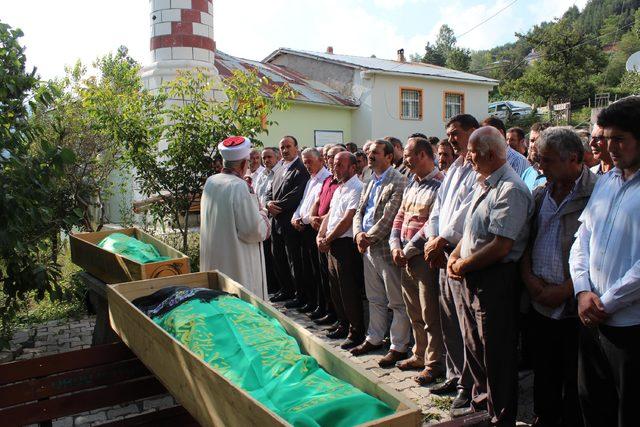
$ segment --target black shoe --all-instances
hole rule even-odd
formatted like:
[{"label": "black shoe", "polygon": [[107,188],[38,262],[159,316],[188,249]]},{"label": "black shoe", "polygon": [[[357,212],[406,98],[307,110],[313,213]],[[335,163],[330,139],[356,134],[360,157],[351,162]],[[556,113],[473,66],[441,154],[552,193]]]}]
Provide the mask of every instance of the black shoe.
[{"label": "black shoe", "polygon": [[345,350],[349,350],[363,343],[365,338],[364,336],[358,336],[356,337],[348,337],[340,346],[341,348]]},{"label": "black shoe", "polygon": [[270,300],[272,302],[279,302],[291,300],[293,297],[292,295],[284,293],[278,293],[271,297]]},{"label": "black shoe", "polygon": [[313,305],[307,304],[305,304],[305,305],[295,310],[298,311],[300,313],[309,313],[314,311],[317,307]]},{"label": "black shoe", "polygon": [[451,405],[451,409],[460,409],[472,406],[471,405],[471,397],[469,391],[461,388],[458,392]]},{"label": "black shoe", "polygon": [[308,312],[308,317],[312,320],[316,320],[326,316],[326,312],[323,310],[319,308],[317,308],[317,309],[309,313]]},{"label": "black shoe", "polygon": [[335,323],[337,319],[335,315],[329,314],[319,319],[313,321],[318,325],[331,325]]},{"label": "black shoe", "polygon": [[342,325],[336,329],[326,334],[327,338],[334,339],[342,339],[347,337],[349,332],[347,327]]},{"label": "black shoe", "polygon": [[298,299],[294,299],[284,304],[284,307],[288,309],[292,309],[299,308],[303,307],[305,304],[304,302]]},{"label": "black shoe", "polygon": [[438,395],[450,393],[456,391],[458,383],[458,378],[453,378],[440,383],[435,385],[429,389],[430,393]]}]

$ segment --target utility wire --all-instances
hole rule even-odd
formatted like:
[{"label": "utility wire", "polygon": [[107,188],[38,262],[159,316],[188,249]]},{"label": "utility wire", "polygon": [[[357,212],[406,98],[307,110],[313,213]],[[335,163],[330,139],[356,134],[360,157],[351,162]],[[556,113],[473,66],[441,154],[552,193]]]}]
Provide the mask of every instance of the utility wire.
[{"label": "utility wire", "polygon": [[[595,37],[591,39],[588,39],[574,46],[550,53],[545,55],[539,54],[537,58],[543,58],[552,55],[557,55],[557,54],[571,50],[609,35],[613,34],[624,28],[632,26],[635,22],[632,22],[619,28],[614,31]],[[526,57],[525,57],[505,75],[505,79],[514,71],[522,65],[525,61]],[[542,42],[537,45],[538,48],[544,43],[544,39]]]},{"label": "utility wire", "polygon": [[[547,56],[561,53],[565,51],[571,50],[606,36],[616,33],[621,30],[634,24],[634,21],[608,33],[603,34],[584,41],[574,46],[544,55],[542,54],[538,54],[538,58],[548,57]],[[501,67],[501,65],[496,65],[474,70],[468,71],[472,73],[478,72],[487,71]],[[513,71],[521,66],[525,62],[526,56],[508,72],[505,76],[505,78],[509,76]],[[547,40],[542,40],[538,45],[531,50],[534,50],[544,44]]]},{"label": "utility wire", "polygon": [[459,39],[464,36],[468,34],[477,28],[481,26],[498,15],[502,12],[510,7],[518,1],[519,0],[513,0],[513,1],[495,13],[463,33],[457,36],[456,38]]}]

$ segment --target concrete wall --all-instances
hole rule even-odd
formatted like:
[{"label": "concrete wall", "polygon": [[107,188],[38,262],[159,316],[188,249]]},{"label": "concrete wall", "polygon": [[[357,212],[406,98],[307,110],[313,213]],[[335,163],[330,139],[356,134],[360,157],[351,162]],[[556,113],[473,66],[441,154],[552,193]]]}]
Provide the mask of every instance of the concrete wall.
[{"label": "concrete wall", "polygon": [[309,79],[321,82],[336,90],[345,96],[349,97],[353,96],[352,90],[354,73],[352,68],[295,55],[286,54],[280,55],[270,62],[277,65],[282,66],[295,71],[303,75]]},{"label": "concrete wall", "polygon": [[264,134],[259,137],[265,146],[277,146],[282,136],[289,134],[295,136],[299,142],[300,146],[312,147],[314,144],[314,130],[322,130],[343,131],[343,142],[350,142],[352,137],[352,129],[351,125],[352,115],[352,109],[301,103],[293,103],[288,111],[276,111],[268,118],[279,123],[271,127],[268,134]]},{"label": "concrete wall", "polygon": [[[480,121],[488,116],[487,110],[489,86],[458,82],[454,82],[407,77],[376,74],[371,96],[372,102],[372,113],[371,117],[372,129],[372,137],[395,136],[403,140],[412,133],[421,132],[428,136],[445,137],[445,120],[443,119],[444,93],[449,91],[464,93],[464,112],[473,115]],[[400,119],[400,87],[423,89],[423,116],[421,120],[412,120]]]}]

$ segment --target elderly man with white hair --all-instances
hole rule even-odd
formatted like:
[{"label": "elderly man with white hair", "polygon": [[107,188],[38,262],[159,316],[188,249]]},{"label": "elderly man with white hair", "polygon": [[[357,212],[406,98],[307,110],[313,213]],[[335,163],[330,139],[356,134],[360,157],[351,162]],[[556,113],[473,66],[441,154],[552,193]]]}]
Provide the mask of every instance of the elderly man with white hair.
[{"label": "elderly man with white hair", "polygon": [[318,309],[318,291],[321,286],[319,260],[316,243],[317,231],[311,225],[314,204],[317,200],[324,182],[332,174],[324,167],[322,155],[317,148],[307,148],[302,151],[303,164],[311,176],[306,185],[303,197],[291,220],[292,226],[302,234],[302,256],[304,276],[305,304],[289,304],[302,312],[308,313]]},{"label": "elderly man with white hair", "polygon": [[462,319],[467,366],[473,378],[472,405],[475,410],[487,409],[494,425],[515,425],[518,393],[517,376],[517,280],[518,271],[517,264],[526,247],[529,230],[528,224],[533,213],[533,200],[530,192],[522,180],[506,161],[506,144],[504,138],[497,129],[487,126],[473,132],[468,142],[468,153],[474,169],[478,174],[478,182],[470,197],[462,238],[450,256],[447,266],[450,279],[458,281],[461,285],[463,312]]}]

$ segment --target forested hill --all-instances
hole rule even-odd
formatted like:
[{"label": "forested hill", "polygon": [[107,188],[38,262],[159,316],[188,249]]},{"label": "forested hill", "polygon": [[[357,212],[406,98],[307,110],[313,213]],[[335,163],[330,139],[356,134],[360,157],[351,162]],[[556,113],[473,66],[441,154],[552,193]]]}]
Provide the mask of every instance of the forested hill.
[{"label": "forested hill", "polygon": [[620,96],[632,93],[640,93],[640,74],[625,72],[625,62],[632,53],[640,50],[640,0],[590,0],[581,12],[575,5],[568,9],[561,18],[535,25],[525,34],[516,34],[516,41],[489,50],[471,51],[456,46],[456,40],[452,30],[444,24],[434,45],[427,44],[424,55],[413,55],[412,59],[446,66],[501,80],[500,86],[491,94],[494,99],[511,98],[541,104],[571,101],[575,106],[584,104],[597,93],[609,93]]}]

